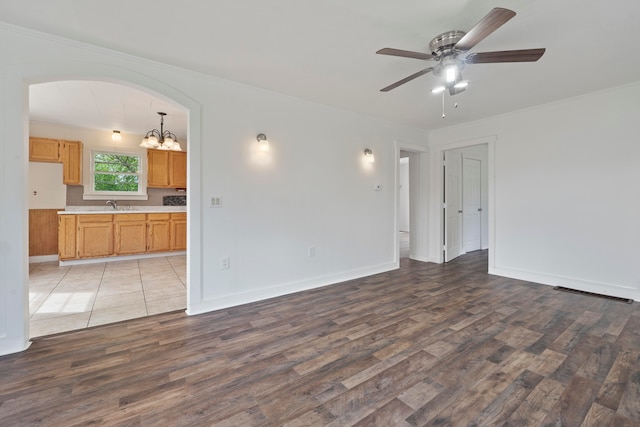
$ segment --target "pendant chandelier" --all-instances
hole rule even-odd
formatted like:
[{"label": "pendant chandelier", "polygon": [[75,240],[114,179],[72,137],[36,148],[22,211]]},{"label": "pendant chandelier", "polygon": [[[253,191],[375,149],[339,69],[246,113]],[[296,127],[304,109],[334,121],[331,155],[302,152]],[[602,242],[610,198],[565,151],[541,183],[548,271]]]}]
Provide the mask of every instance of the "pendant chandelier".
[{"label": "pendant chandelier", "polygon": [[183,151],[175,135],[168,130],[163,129],[164,116],[168,114],[161,112],[156,113],[161,116],[160,123],[160,130],[154,129],[148,132],[143,139],[139,147],[154,148],[161,150]]}]

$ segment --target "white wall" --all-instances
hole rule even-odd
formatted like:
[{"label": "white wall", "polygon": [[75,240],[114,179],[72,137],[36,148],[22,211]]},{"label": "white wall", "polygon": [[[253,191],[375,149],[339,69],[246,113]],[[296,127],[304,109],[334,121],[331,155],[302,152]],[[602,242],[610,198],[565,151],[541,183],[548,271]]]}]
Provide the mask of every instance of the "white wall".
[{"label": "white wall", "polygon": [[[26,225],[28,152],[27,82],[41,82],[53,79],[101,78],[130,84],[174,100],[190,110],[188,164],[189,184],[187,281],[188,285],[188,313],[196,313],[345,280],[395,268],[395,140],[420,145],[427,143],[424,131],[371,118],[145,60],[0,24],[0,53],[3,59],[0,69],[0,129],[0,200],[13,200],[0,206],[0,354],[23,350],[28,344],[27,229]],[[258,153],[256,135],[261,132],[267,134],[272,149],[268,154]],[[377,159],[373,165],[363,163],[363,148],[372,148]],[[222,195],[223,208],[209,208],[205,202],[213,195]],[[231,269],[220,270],[220,257],[229,255]],[[383,191],[374,192],[374,184],[382,184]],[[313,245],[316,256],[307,255]]]},{"label": "white wall", "polygon": [[501,116],[430,132],[430,144],[439,145],[495,136],[494,181],[494,243],[492,249],[494,264],[489,266],[491,273],[554,285],[568,286],[588,291],[640,299],[640,265],[637,261],[640,232],[640,192],[637,187],[640,182],[640,145],[638,141],[637,121],[640,116],[640,82]]}]

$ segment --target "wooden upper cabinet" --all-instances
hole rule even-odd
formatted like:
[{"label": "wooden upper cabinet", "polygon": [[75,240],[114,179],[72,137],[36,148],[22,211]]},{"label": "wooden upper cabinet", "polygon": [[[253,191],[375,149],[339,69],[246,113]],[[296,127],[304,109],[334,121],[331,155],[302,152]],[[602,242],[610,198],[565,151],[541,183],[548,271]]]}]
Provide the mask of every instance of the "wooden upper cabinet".
[{"label": "wooden upper cabinet", "polygon": [[40,162],[60,162],[60,145],[59,140],[55,139],[35,137],[29,137],[29,161]]},{"label": "wooden upper cabinet", "polygon": [[148,169],[147,178],[147,187],[172,188],[186,188],[187,183],[186,164],[186,152],[149,149],[147,151],[147,165]]},{"label": "wooden upper cabinet", "polygon": [[63,163],[63,184],[70,185],[82,185],[82,141],[72,141],[35,137],[29,137],[29,160],[37,162]]},{"label": "wooden upper cabinet", "polygon": [[169,151],[157,150],[150,149],[147,152],[148,162],[147,187],[169,187]]},{"label": "wooden upper cabinet", "polygon": [[169,177],[170,181],[169,186],[175,188],[186,188],[187,184],[187,156],[186,152],[171,152],[169,158],[170,163],[169,166]]},{"label": "wooden upper cabinet", "polygon": [[60,141],[61,149],[61,158],[63,165],[63,183],[67,185],[82,185],[82,143],[79,141]]}]

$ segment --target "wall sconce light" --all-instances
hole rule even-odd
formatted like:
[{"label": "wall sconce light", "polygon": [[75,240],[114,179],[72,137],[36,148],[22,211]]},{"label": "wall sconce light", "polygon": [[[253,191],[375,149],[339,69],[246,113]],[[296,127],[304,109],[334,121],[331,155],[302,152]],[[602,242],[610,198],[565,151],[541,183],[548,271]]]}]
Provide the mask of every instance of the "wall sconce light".
[{"label": "wall sconce light", "polygon": [[256,138],[259,144],[260,150],[263,151],[269,151],[269,143],[266,135],[262,133],[259,133]]},{"label": "wall sconce light", "polygon": [[375,158],[371,149],[368,148],[364,150],[364,156],[366,161],[370,163],[374,163],[375,162]]},{"label": "wall sconce light", "polygon": [[118,142],[122,140],[122,136],[119,130],[113,130],[111,137],[113,141]]}]

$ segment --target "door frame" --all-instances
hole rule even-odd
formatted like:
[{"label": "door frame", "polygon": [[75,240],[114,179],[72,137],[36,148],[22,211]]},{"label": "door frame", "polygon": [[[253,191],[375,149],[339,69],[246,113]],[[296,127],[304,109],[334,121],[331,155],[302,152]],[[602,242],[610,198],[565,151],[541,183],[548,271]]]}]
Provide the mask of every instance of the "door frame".
[{"label": "door frame", "polygon": [[395,183],[394,188],[394,243],[394,262],[399,268],[399,252],[400,248],[399,225],[399,203],[400,165],[401,151],[409,153],[409,195],[410,225],[409,229],[410,247],[410,259],[421,261],[429,261],[428,252],[429,242],[428,238],[429,224],[428,220],[429,216],[429,179],[428,175],[429,167],[429,148],[396,140],[394,144],[395,157],[394,172]]},{"label": "door frame", "polygon": [[443,200],[444,196],[444,151],[484,144],[488,145],[488,244],[488,251],[489,255],[488,272],[490,273],[495,270],[495,158],[497,135],[492,135],[474,139],[445,143],[431,146],[431,192],[430,222],[429,233],[430,237],[429,255],[429,261],[443,264],[444,230]]}]

